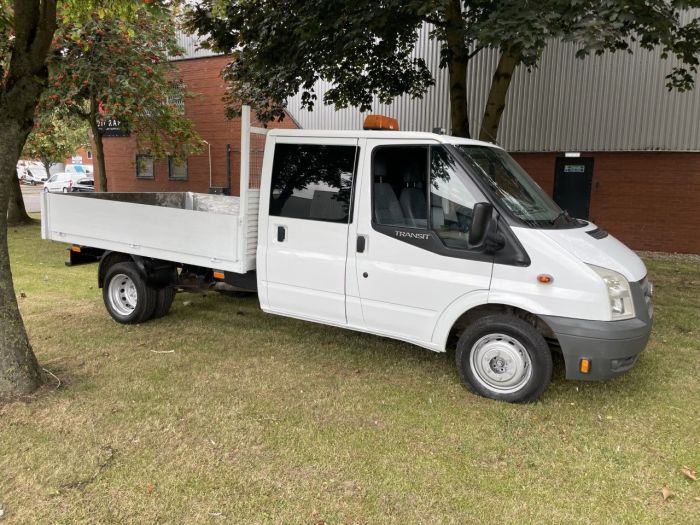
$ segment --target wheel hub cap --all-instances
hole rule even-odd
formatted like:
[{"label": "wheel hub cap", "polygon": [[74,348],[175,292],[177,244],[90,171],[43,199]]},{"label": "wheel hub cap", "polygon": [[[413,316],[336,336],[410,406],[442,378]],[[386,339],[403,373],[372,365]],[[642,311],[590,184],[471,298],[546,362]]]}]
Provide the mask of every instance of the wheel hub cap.
[{"label": "wheel hub cap", "polygon": [[477,380],[485,387],[495,392],[502,393],[512,393],[523,387],[531,377],[532,371],[532,365],[530,355],[518,340],[505,334],[490,334],[481,338],[474,344],[470,355],[471,367]]},{"label": "wheel hub cap", "polygon": [[138,295],[135,284],[131,278],[124,274],[117,274],[111,280],[109,284],[108,296],[112,307],[119,314],[123,316],[128,316],[133,312],[137,305],[138,299]]}]

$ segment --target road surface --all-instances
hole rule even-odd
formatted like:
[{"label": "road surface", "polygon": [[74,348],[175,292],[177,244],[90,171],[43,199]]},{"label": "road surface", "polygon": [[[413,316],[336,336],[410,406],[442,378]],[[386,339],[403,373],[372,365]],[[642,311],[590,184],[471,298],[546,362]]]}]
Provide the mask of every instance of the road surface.
[{"label": "road surface", "polygon": [[43,185],[38,185],[34,186],[22,184],[21,187],[25,205],[26,210],[30,213],[35,212],[40,212],[40,206],[41,194],[43,190]]}]

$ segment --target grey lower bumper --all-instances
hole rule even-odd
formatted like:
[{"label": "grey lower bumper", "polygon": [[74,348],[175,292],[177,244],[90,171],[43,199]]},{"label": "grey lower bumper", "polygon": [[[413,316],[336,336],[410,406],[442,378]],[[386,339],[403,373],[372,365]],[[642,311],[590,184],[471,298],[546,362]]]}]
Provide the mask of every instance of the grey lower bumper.
[{"label": "grey lower bumper", "polygon": [[[653,309],[650,301],[645,298],[644,291],[646,279],[637,283],[631,283],[637,317],[620,321],[591,321],[552,316],[542,316],[542,318],[554,332],[559,342],[565,361],[566,379],[591,380],[601,380],[611,378],[626,372],[631,369],[648,342],[652,327]],[[590,371],[586,374],[580,373],[579,366],[581,358],[588,358],[590,362]]]},{"label": "grey lower bumper", "polygon": [[[654,308],[651,302],[651,289],[646,277],[640,281],[629,283],[635,310],[636,318],[620,321],[587,321],[565,317],[541,316],[556,335],[566,364],[566,378],[593,381],[610,378],[623,374],[633,367],[639,355],[647,344],[651,330],[651,323],[654,316]],[[579,370],[579,364],[582,358],[589,358],[591,364],[589,373],[583,375]]]},{"label": "grey lower bumper", "polygon": [[[651,323],[646,323],[639,327],[615,326],[620,324],[629,325],[636,320],[608,322],[596,321],[585,321],[554,317],[542,317],[555,333],[561,347],[565,362],[567,379],[591,380],[602,380],[617,376],[631,369],[634,365],[638,356],[647,344],[651,329]],[[582,358],[590,359],[590,371],[586,374],[579,372],[579,363]],[[610,336],[635,334],[631,337],[617,338]],[[594,336],[606,333],[608,337],[602,338]]]}]

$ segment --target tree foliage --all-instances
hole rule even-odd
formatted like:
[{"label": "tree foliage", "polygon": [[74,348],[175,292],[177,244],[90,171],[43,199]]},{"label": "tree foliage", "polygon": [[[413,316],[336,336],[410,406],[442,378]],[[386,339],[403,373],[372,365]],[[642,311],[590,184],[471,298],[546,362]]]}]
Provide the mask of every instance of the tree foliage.
[{"label": "tree foliage", "polygon": [[96,154],[102,192],[107,190],[100,120],[115,119],[123,123],[136,138],[140,148],[149,150],[156,158],[171,155],[182,158],[201,148],[201,139],[184,113],[183,99],[189,95],[177,75],[177,70],[168,59],[182,53],[176,44],[174,14],[169,10],[152,11],[145,7],[138,7],[127,17],[102,8],[94,9],[84,21],[73,21],[64,17],[54,40],[50,68],[49,84],[42,101],[42,109],[47,110],[58,108],[89,123],[96,145]]},{"label": "tree foliage", "polygon": [[431,24],[431,36],[441,43],[441,67],[448,67],[453,134],[468,136],[469,126],[464,75],[468,62],[485,48],[497,48],[506,58],[499,87],[495,103],[506,93],[513,70],[519,66],[536,67],[549,39],[558,38],[576,43],[576,53],[579,57],[611,51],[630,50],[632,42],[638,42],[644,50],[659,49],[663,56],[673,56],[678,60],[667,76],[668,87],[683,90],[692,88],[697,71],[700,42],[700,22],[682,23],[681,14],[685,8],[700,6],[700,0],[542,0],[536,3],[517,0],[371,0],[291,0],[278,2],[203,0],[193,5],[188,26],[203,35],[211,47],[231,53],[232,60],[223,73],[229,85],[228,102],[231,114],[238,114],[241,102],[250,103],[263,121],[281,119],[287,98],[301,92],[302,107],[311,110],[318,99],[313,87],[318,78],[333,84],[323,101],[341,108],[353,105],[362,110],[370,110],[374,94],[384,104],[405,93],[418,98],[435,82],[423,59],[413,55],[418,30],[426,23]]},{"label": "tree foliage", "polygon": [[33,129],[24,146],[23,155],[32,159],[40,159],[48,174],[51,165],[60,162],[75,153],[77,149],[89,147],[90,142],[88,128],[86,122],[56,112],[41,114],[35,120]]},{"label": "tree foliage", "polygon": [[[47,59],[57,25],[57,0],[0,0],[0,398],[31,393],[42,383],[42,373],[31,347],[18,306],[12,279],[7,242],[7,213],[9,201],[16,183],[15,168],[26,140],[33,127],[35,110],[48,81]],[[84,18],[87,8],[105,8],[124,17],[143,6],[142,0],[61,0],[60,5],[65,20],[75,21]],[[163,10],[160,2],[154,2],[150,9]]]}]

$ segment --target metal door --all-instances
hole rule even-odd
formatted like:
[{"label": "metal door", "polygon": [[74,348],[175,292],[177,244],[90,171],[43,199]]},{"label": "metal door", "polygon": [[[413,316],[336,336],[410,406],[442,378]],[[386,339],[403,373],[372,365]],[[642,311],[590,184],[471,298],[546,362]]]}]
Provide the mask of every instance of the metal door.
[{"label": "metal door", "polygon": [[581,219],[588,220],[589,214],[594,159],[590,157],[557,157],[555,167],[555,175],[553,197],[556,203],[573,217]]}]

